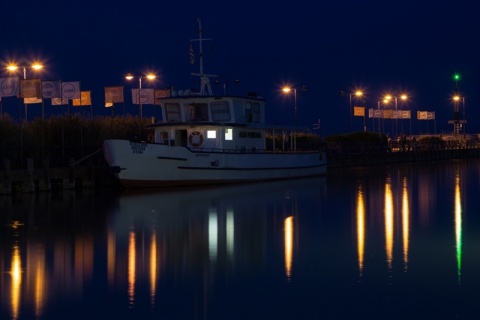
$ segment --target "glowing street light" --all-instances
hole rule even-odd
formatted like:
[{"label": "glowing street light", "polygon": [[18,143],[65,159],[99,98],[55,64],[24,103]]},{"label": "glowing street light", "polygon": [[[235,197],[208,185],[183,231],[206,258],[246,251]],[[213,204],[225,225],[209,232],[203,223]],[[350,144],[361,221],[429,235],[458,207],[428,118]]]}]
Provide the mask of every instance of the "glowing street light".
[{"label": "glowing street light", "polygon": [[[465,116],[465,98],[460,96],[458,93],[453,96],[454,106],[454,118],[453,122],[454,126],[454,134],[456,135],[460,133],[460,128],[463,124],[463,131],[464,135],[466,133],[465,128],[466,121]],[[463,120],[460,120],[459,111],[459,105],[460,101],[462,101],[463,115]]]},{"label": "glowing street light", "polygon": [[[11,63],[7,65],[6,69],[10,72],[14,73],[15,72],[20,68],[22,68],[23,72],[23,79],[25,80],[27,77],[27,68],[28,66],[26,64],[22,64],[20,67],[19,65],[14,63]],[[43,65],[39,62],[35,61],[37,62],[33,62],[29,67],[34,70],[35,71],[41,71],[39,70],[43,69]]]},{"label": "glowing street light", "polygon": [[[142,111],[142,104],[140,96],[142,88],[142,79],[144,76],[147,80],[152,81],[156,79],[156,75],[153,73],[148,73],[145,75],[139,75],[138,78],[139,83],[138,88],[137,95],[137,99],[139,106],[140,119],[141,118],[143,118]],[[129,73],[124,77],[129,81],[133,80],[135,76],[133,74]]]},{"label": "glowing street light", "polygon": [[[27,65],[26,63],[19,64],[13,63],[14,62],[10,63],[6,66],[7,71],[11,73],[15,73],[21,68],[23,72],[23,80],[27,80],[27,68],[31,68],[33,71],[38,72],[42,70],[43,69],[43,65],[39,62],[38,61],[34,61],[31,65]],[[24,121],[26,122],[28,118],[27,110],[27,106],[28,105],[24,104],[25,113],[25,117]]]},{"label": "glowing street light", "polygon": [[[296,127],[297,125],[297,88],[292,87],[288,86],[284,86],[282,89],[282,91],[286,94],[290,94],[292,91],[294,95],[294,123]],[[306,91],[307,89],[307,87],[302,85],[301,90]]]},{"label": "glowing street light", "polygon": [[[395,107],[395,111],[398,111],[398,99],[403,100],[401,101],[406,101],[408,98],[407,94],[403,93],[398,96],[392,96],[391,94],[387,94],[385,95],[383,100],[384,104],[389,104],[391,100],[394,100]],[[397,135],[398,116],[398,114],[396,114],[395,117],[395,135]]]},{"label": "glowing street light", "polygon": [[352,109],[352,97],[359,98],[362,96],[363,96],[363,91],[359,90],[355,90],[354,92],[350,93],[349,97],[350,111],[350,130],[352,130],[352,118],[353,114]]}]

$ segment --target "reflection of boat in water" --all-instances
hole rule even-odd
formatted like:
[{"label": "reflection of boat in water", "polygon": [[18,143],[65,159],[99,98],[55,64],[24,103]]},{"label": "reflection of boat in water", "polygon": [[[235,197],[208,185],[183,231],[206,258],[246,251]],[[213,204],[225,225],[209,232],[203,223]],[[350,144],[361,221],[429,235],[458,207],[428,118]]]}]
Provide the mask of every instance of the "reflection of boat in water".
[{"label": "reflection of boat in water", "polygon": [[234,185],[202,187],[201,189],[196,188],[163,190],[160,192],[156,189],[126,189],[118,199],[118,207],[114,216],[115,224],[125,230],[129,229],[132,223],[151,228],[155,227],[162,228],[164,222],[171,226],[176,222],[189,223],[200,218],[204,218],[213,212],[224,214],[229,212],[247,215],[254,212],[257,216],[260,212],[269,213],[268,209],[281,208],[290,201],[296,201],[300,198],[307,197],[321,199],[326,191],[326,177],[314,177],[308,178]]},{"label": "reflection of boat in water", "polygon": [[[326,174],[327,161],[325,151],[318,147],[311,149],[297,147],[297,128],[290,128],[266,125],[265,120],[266,109],[264,100],[251,92],[246,96],[213,95],[209,84],[211,75],[203,73],[202,56],[200,52],[200,69],[201,89],[200,94],[175,94],[171,92],[158,99],[162,106],[162,121],[148,127],[154,132],[151,141],[109,140],[104,141],[104,154],[108,163],[121,183],[127,187],[153,187],[183,185],[199,185],[285,179]],[[198,40],[201,49],[202,38],[201,32]]]}]

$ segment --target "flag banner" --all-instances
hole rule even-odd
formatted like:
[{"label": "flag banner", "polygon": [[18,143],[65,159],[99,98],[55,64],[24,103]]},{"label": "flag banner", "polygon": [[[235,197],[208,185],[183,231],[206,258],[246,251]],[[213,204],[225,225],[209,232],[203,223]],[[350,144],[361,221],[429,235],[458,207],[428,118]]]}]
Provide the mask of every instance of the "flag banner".
[{"label": "flag banner", "polygon": [[189,52],[190,63],[193,65],[195,62],[195,55],[192,43],[190,43]]},{"label": "flag banner", "polygon": [[409,110],[402,110],[401,113],[401,119],[411,119],[411,111]]},{"label": "flag banner", "polygon": [[140,92],[140,98],[138,94],[138,89],[132,89],[132,103],[135,104],[139,104],[139,99],[141,104],[154,104],[154,90],[152,89],[141,89]]},{"label": "flag banner", "polygon": [[368,111],[368,116],[369,118],[373,118],[374,116],[374,110],[373,108],[369,108]]},{"label": "flag banner", "polygon": [[113,107],[113,103],[111,102],[105,102],[105,108],[108,108]]},{"label": "flag banner", "polygon": [[80,98],[81,99],[72,99],[73,103],[73,106],[91,106],[91,92],[89,91],[81,91]]},{"label": "flag banner", "polygon": [[374,110],[374,118],[382,118],[382,111],[377,109],[378,110]]},{"label": "flag banner", "polygon": [[401,110],[392,110],[392,119],[401,119]]},{"label": "flag banner", "polygon": [[59,81],[42,81],[42,97],[45,98],[60,98],[61,96],[61,82]]},{"label": "flag banner", "polygon": [[80,82],[62,82],[62,98],[70,100],[75,99],[80,99]]},{"label": "flag banner", "polygon": [[52,98],[51,101],[51,105],[68,105],[68,99],[56,98]]},{"label": "flag banner", "polygon": [[434,120],[435,118],[435,112],[425,111],[417,111],[417,119],[420,120]]},{"label": "flag banner", "polygon": [[168,89],[161,89],[157,90],[154,90],[154,99],[155,97],[154,104],[157,105],[161,105],[161,99],[164,98],[170,97],[170,90]]},{"label": "flag banner", "polygon": [[0,78],[0,97],[5,97],[18,96],[19,92],[19,81],[18,77],[13,77],[9,78]]},{"label": "flag banner", "polygon": [[41,90],[41,83],[40,79],[22,79],[24,80],[20,80],[20,98],[33,98],[42,97]]},{"label": "flag banner", "polygon": [[394,110],[381,110],[383,111],[383,115],[382,118],[387,119],[391,119],[392,117],[392,111]]},{"label": "flag banner", "polygon": [[42,103],[42,98],[32,97],[30,98],[24,98],[24,103],[27,104],[33,104]]},{"label": "flag banner", "polygon": [[365,108],[360,106],[354,106],[354,116],[360,116],[364,117],[365,115]]},{"label": "flag banner", "polygon": [[113,87],[105,87],[105,103],[123,103],[124,101],[123,86],[117,86]]}]

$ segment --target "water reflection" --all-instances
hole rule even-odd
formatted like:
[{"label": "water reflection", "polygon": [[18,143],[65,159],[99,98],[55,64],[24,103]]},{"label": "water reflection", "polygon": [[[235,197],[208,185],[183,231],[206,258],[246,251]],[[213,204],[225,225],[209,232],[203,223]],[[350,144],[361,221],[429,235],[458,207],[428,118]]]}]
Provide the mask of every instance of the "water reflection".
[{"label": "water reflection", "polygon": [[357,194],[357,204],[356,208],[357,208],[356,212],[357,216],[357,239],[358,261],[358,265],[360,277],[362,277],[363,273],[364,262],[365,240],[365,232],[366,234],[365,225],[365,219],[366,221],[365,212],[365,202],[364,195],[361,184],[359,184]]},{"label": "water reflection", "polygon": [[293,221],[293,216],[290,216],[284,219],[284,230],[285,236],[284,234],[285,252],[285,271],[287,279],[290,280],[293,257],[293,241],[294,237],[293,232],[294,234]]},{"label": "water reflection", "polygon": [[460,177],[458,171],[455,176],[455,208],[454,212],[455,216],[454,220],[455,222],[455,238],[456,242],[455,244],[456,248],[457,268],[458,283],[461,284],[462,260],[462,203],[461,198]]},{"label": "water reflection", "polygon": [[476,257],[480,224],[478,197],[480,169],[476,162],[455,162],[444,166],[365,168],[354,169],[320,178],[192,190],[125,192],[118,194],[91,192],[66,192],[59,195],[25,195],[21,197],[0,197],[2,208],[0,258],[3,277],[0,283],[1,319],[63,319],[75,314],[78,318],[103,319],[102,310],[117,318],[191,318],[216,319],[295,318],[299,309],[308,318],[367,318],[381,308],[383,314],[398,304],[404,306],[400,313],[430,304],[448,313],[446,300],[468,303],[461,291],[480,286],[480,277],[476,275],[480,262]]},{"label": "water reflection", "polygon": [[384,211],[385,217],[384,215],[385,225],[385,241],[386,259],[389,271],[392,267],[393,254],[394,234],[394,211],[393,198],[391,186],[391,180],[392,179],[388,178],[385,185],[384,204]]},{"label": "water reflection", "polygon": [[402,228],[403,252],[404,268],[406,272],[408,269],[408,260],[410,228],[410,203],[409,199],[407,177],[403,177],[402,201]]}]

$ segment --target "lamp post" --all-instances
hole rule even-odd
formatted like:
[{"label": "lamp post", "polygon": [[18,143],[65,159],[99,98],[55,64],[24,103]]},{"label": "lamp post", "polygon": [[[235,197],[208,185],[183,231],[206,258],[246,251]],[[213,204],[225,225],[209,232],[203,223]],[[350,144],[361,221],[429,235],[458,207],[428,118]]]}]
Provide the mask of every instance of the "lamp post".
[{"label": "lamp post", "polygon": [[[467,121],[466,122],[465,115],[465,98],[460,96],[461,95],[457,94],[453,97],[454,103],[454,122],[453,120],[454,126],[454,134],[456,135],[460,133],[460,127],[462,124],[463,128],[462,132],[463,130],[464,137],[466,134],[465,125]],[[460,120],[459,111],[459,105],[460,101],[462,101],[463,114],[463,118],[464,119]]]},{"label": "lamp post", "polygon": [[[38,72],[43,69],[43,65],[40,62],[36,61],[29,66],[25,63],[23,63],[20,65],[13,63],[8,64],[6,68],[9,72],[14,73],[16,73],[19,68],[22,68],[23,77],[23,81],[27,79],[27,67],[30,67],[33,71],[37,71]],[[26,103],[24,103],[24,107],[25,117],[24,121],[26,122],[28,118],[27,112],[27,108]]]},{"label": "lamp post", "polygon": [[[289,86],[284,86],[282,89],[282,91],[286,94],[290,94],[292,91],[294,95],[294,125],[297,126],[297,88]],[[303,85],[301,88],[302,91],[306,91],[307,90],[307,86]]]},{"label": "lamp post", "polygon": [[[142,87],[142,81],[143,75],[139,75],[138,78],[139,83],[137,93],[137,101],[139,105],[139,110],[141,120],[143,118],[142,109],[141,93]],[[156,77],[156,75],[152,73],[147,73],[145,76],[146,79],[151,81],[155,79]],[[134,79],[134,75],[130,73],[125,76],[125,78],[129,81],[130,81]]]},{"label": "lamp post", "polygon": [[[14,63],[9,63],[11,64],[7,65],[7,70],[11,72],[15,72],[20,68],[22,68],[23,72],[23,79],[25,80],[27,77],[27,65],[24,63],[20,66]],[[42,64],[38,62],[33,62],[30,67],[35,71],[38,71],[42,69],[43,67],[43,65]]]},{"label": "lamp post", "polygon": [[282,91],[286,94],[290,94],[292,91],[294,95],[294,125],[297,126],[297,90],[298,89],[287,86],[286,86],[282,88]]},{"label": "lamp post", "polygon": [[352,129],[352,118],[353,114],[352,109],[352,96],[355,96],[357,98],[361,97],[363,94],[364,93],[360,90],[357,90],[349,94],[350,115],[350,132]]}]

